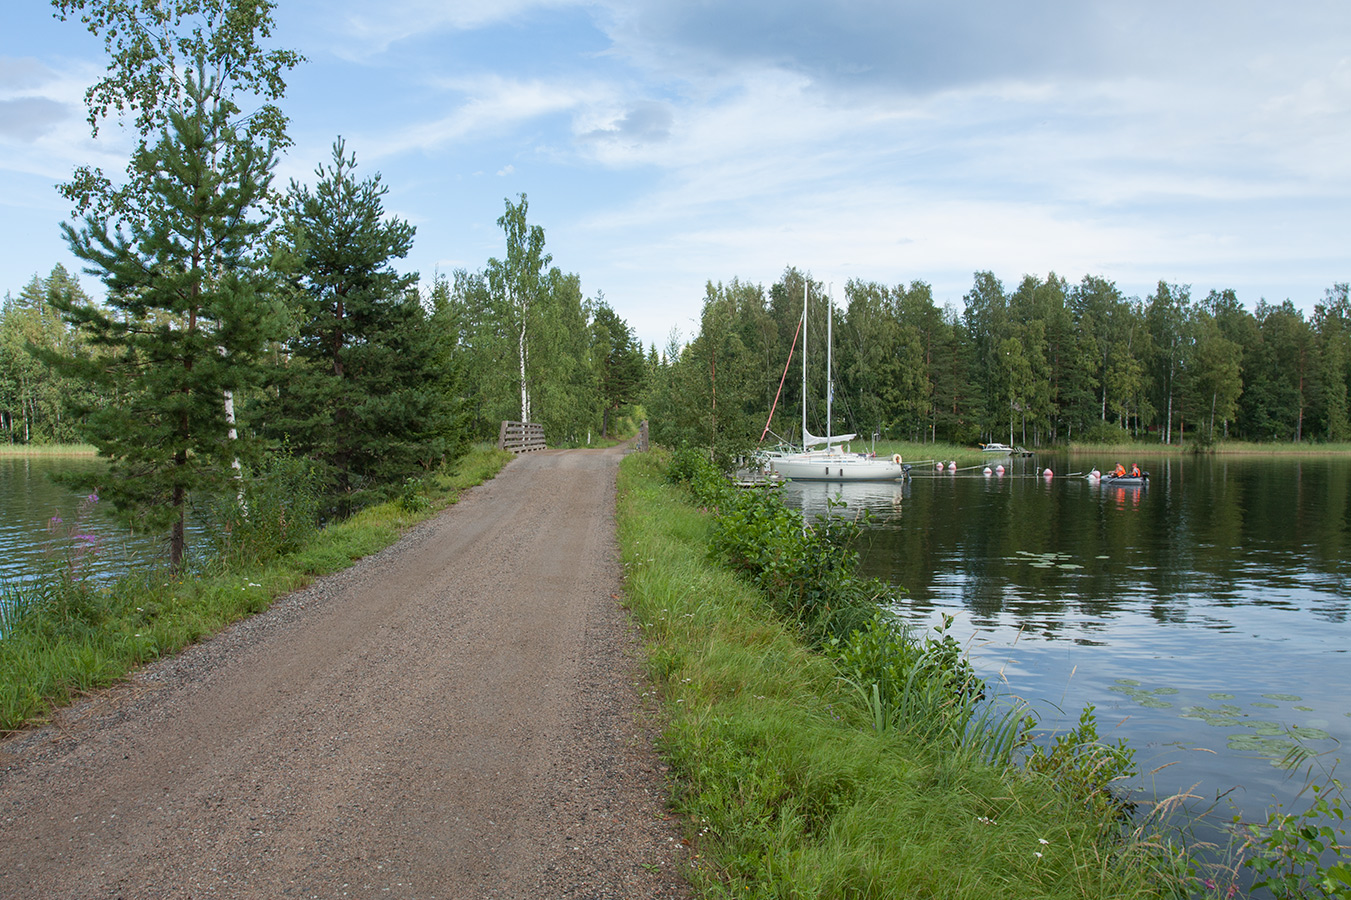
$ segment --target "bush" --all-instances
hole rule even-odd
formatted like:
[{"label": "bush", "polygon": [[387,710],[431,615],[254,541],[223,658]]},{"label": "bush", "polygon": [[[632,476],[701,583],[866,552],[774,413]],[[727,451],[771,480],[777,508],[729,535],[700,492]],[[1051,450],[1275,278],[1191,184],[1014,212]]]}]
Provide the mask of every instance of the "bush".
[{"label": "bush", "polygon": [[240,490],[238,495],[215,498],[206,511],[207,537],[217,558],[232,563],[264,562],[300,549],[319,529],[320,492],[317,478],[308,460],[284,455],[272,455],[253,471],[245,472],[238,483]]},{"label": "bush", "polygon": [[1086,430],[1081,439],[1083,443],[1092,444],[1115,445],[1128,444],[1133,442],[1133,437],[1125,428],[1109,423],[1101,422]]}]

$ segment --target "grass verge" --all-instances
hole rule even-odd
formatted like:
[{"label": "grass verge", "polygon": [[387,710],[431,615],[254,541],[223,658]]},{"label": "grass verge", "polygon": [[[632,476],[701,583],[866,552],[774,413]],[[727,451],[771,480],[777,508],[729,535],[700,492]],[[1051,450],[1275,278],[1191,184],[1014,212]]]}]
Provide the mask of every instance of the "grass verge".
[{"label": "grass verge", "polygon": [[1120,821],[1056,788],[1055,779],[930,743],[906,727],[880,728],[865,695],[844,680],[828,657],[808,651],[795,626],[778,619],[765,595],[708,558],[715,524],[683,491],[665,483],[660,453],[630,454],[620,469],[619,522],[627,603],[644,636],[649,671],[662,697],[666,725],[661,748],[672,769],[672,804],[681,817],[694,853],[690,878],[702,897],[813,898],[1123,898],[1164,896],[1154,858],[1121,832]]},{"label": "grass verge", "polygon": [[219,565],[212,570],[177,577],[166,570],[139,571],[106,586],[62,576],[34,585],[0,587],[0,732],[39,720],[84,692],[114,683],[140,664],[172,654],[246,616],[266,609],[274,599],[308,584],[314,577],[347,568],[356,560],[391,545],[412,526],[455,502],[461,491],[492,478],[513,456],[481,444],[451,467],[423,481],[413,503],[406,496],[371,508],[318,532],[295,551],[258,564]]}]

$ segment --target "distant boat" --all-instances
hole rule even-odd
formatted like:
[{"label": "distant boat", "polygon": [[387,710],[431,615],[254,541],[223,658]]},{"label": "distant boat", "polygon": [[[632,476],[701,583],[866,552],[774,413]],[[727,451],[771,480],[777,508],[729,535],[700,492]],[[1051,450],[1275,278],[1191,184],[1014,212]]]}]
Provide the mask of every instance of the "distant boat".
[{"label": "distant boat", "polygon": [[1104,474],[1095,469],[1085,476],[1090,482],[1104,486],[1129,487],[1143,487],[1149,482],[1149,473],[1144,472],[1139,475],[1117,475],[1110,473]]},{"label": "distant boat", "polygon": [[855,438],[857,434],[831,435],[833,377],[831,373],[833,307],[828,314],[827,347],[827,390],[826,437],[813,436],[807,431],[806,414],[807,365],[806,334],[808,288],[804,287],[803,331],[804,335],[803,364],[803,446],[801,451],[770,456],[768,460],[771,471],[782,479],[850,482],[877,481],[895,481],[904,479],[911,467],[904,464],[898,453],[889,458],[849,452],[843,445]]},{"label": "distant boat", "polygon": [[980,444],[983,453],[993,455],[1012,455],[1015,449],[1008,444],[997,442]]}]

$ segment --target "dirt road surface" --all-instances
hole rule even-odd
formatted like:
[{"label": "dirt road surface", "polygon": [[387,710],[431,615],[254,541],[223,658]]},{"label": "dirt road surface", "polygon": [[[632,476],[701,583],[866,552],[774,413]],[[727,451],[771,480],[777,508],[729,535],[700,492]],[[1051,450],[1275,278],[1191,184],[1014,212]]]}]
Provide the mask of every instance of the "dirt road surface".
[{"label": "dirt road surface", "polygon": [[50,725],[0,742],[0,898],[473,898],[624,898],[689,896],[680,875],[685,858],[675,825],[664,814],[662,766],[652,753],[635,642],[616,599],[620,582],[613,518],[618,451],[549,451],[524,456],[393,547],[278,602],[272,609],[59,714]]}]

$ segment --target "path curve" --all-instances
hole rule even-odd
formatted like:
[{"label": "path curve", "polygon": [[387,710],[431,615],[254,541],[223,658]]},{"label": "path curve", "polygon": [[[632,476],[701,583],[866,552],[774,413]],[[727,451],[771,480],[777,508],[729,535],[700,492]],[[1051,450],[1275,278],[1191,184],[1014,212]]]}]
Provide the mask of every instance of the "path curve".
[{"label": "path curve", "polygon": [[621,579],[614,530],[614,491],[621,449],[602,451],[549,451],[524,456],[392,547],[276,603],[271,609],[58,714],[51,725],[0,741],[0,898],[393,897],[397,898],[684,897],[681,843],[664,810],[664,772],[651,752],[635,641],[616,600]]}]

